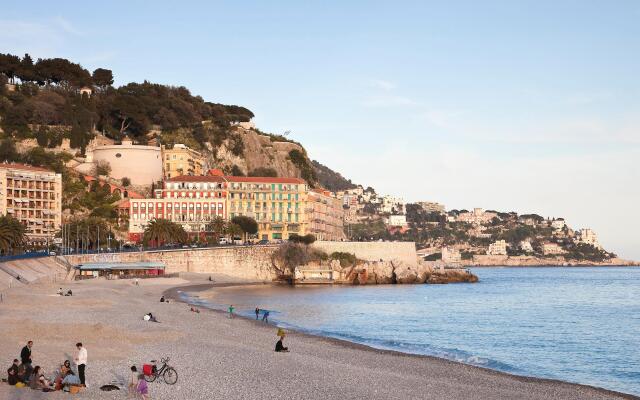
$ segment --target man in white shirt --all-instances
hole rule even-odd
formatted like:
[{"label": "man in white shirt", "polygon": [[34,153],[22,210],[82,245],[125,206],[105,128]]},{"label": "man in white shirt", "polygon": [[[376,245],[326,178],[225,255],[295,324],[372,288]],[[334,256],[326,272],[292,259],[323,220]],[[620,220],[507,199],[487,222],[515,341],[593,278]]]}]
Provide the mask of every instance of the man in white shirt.
[{"label": "man in white shirt", "polygon": [[80,342],[76,344],[78,351],[75,361],[77,365],[78,369],[78,373],[80,381],[83,386],[86,386],[85,381],[85,369],[87,361],[87,351]]}]

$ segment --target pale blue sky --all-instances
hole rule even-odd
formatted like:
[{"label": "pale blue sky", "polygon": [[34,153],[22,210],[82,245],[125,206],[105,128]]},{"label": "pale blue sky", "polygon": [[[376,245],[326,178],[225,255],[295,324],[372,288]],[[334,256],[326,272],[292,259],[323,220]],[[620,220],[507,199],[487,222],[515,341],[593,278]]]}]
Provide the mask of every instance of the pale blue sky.
[{"label": "pale blue sky", "polygon": [[636,208],[640,201],[640,1],[576,1],[342,2],[256,1],[196,2],[20,2],[4,4],[0,16],[0,52],[29,53],[34,57],[62,56],[79,62],[87,68],[105,67],[113,70],[118,84],[142,80],[186,86],[209,101],[243,105],[254,111],[259,128],[277,133],[287,130],[306,146],[311,156],[363,184],[374,186],[379,192],[400,195],[406,199],[443,201],[449,208],[481,207],[566,217],[571,226],[595,228],[605,246],[625,257],[640,259],[640,217]]}]

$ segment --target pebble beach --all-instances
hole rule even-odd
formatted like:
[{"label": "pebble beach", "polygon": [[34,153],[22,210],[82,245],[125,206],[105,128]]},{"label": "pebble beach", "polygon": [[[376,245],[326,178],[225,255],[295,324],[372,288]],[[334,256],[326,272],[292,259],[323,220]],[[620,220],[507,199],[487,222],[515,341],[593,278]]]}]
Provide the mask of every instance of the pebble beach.
[{"label": "pebble beach", "polygon": [[[99,390],[100,386],[114,382],[126,383],[131,365],[139,366],[152,359],[168,356],[179,375],[178,383],[171,386],[159,381],[149,384],[150,398],[155,399],[561,399],[634,399],[638,397],[591,387],[550,380],[521,377],[431,357],[411,355],[375,349],[342,341],[289,332],[284,342],[292,352],[274,353],[277,327],[238,317],[230,319],[224,313],[202,309],[200,313],[191,312],[188,305],[175,300],[179,292],[211,288],[202,281],[191,281],[179,278],[142,279],[138,287],[128,280],[117,281],[95,280],[66,283],[61,287],[73,290],[73,297],[62,297],[55,294],[60,284],[39,284],[5,290],[0,307],[0,358],[4,363],[3,374],[28,340],[34,340],[33,359],[49,376],[66,359],[73,360],[76,342],[81,341],[88,350],[87,389],[78,395],[37,392],[27,388],[17,389],[0,383],[0,399],[58,399],[71,397],[85,399],[127,399],[127,390],[107,392]],[[150,311],[161,323],[145,322],[142,317]],[[163,293],[172,300],[168,303],[158,302]]]}]

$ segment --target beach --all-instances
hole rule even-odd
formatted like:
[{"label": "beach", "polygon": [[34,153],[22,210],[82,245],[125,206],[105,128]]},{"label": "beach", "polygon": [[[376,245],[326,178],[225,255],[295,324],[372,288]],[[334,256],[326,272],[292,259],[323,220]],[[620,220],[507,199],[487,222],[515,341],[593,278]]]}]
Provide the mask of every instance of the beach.
[{"label": "beach", "polygon": [[[73,290],[73,297],[62,297],[55,294],[60,284],[40,284],[10,289],[4,293],[4,300],[0,305],[0,357],[7,369],[27,340],[34,340],[33,355],[34,364],[42,366],[48,376],[66,359],[74,359],[76,342],[82,342],[88,351],[87,377],[88,389],[75,397],[91,399],[126,398],[126,390],[105,393],[98,388],[114,380],[126,382],[129,376],[129,367],[168,355],[180,377],[173,387],[157,381],[149,385],[151,399],[502,399],[631,399],[637,397],[591,387],[550,380],[520,377],[432,357],[411,355],[375,349],[342,341],[289,332],[284,343],[292,352],[274,353],[277,327],[238,317],[230,319],[224,313],[202,309],[200,313],[190,312],[187,304],[172,300],[168,303],[159,303],[160,296],[176,297],[178,290],[193,291],[212,287],[206,281],[177,278],[140,279],[140,287],[129,280],[116,281],[94,280],[64,283],[63,288]],[[30,389],[17,389],[1,384],[0,399],[68,398],[69,394],[36,392]],[[142,317],[147,312],[153,313],[161,323],[145,322]],[[231,284],[216,277],[215,281],[222,285]]]}]

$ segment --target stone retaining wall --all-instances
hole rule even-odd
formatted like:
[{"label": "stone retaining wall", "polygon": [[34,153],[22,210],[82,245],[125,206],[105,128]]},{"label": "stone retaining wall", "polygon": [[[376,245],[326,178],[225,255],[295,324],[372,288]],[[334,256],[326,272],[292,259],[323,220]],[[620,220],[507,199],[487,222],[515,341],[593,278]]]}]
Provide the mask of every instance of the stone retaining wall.
[{"label": "stone retaining wall", "polygon": [[74,265],[91,262],[130,262],[153,261],[163,262],[166,266],[166,273],[188,272],[218,274],[223,274],[237,279],[265,281],[275,278],[275,272],[272,267],[271,256],[277,246],[234,246],[232,247],[224,247],[201,249],[188,249],[101,254],[79,255],[66,256],[67,260]]}]

